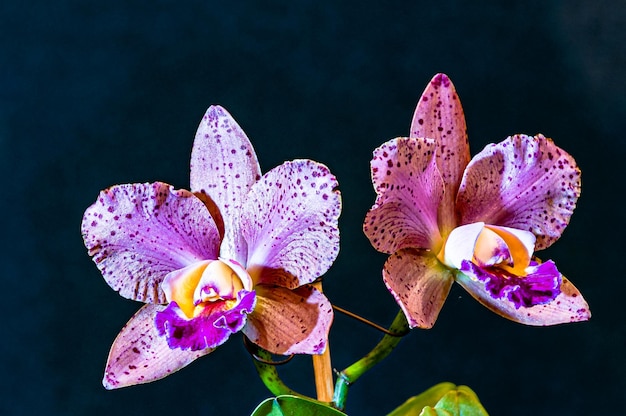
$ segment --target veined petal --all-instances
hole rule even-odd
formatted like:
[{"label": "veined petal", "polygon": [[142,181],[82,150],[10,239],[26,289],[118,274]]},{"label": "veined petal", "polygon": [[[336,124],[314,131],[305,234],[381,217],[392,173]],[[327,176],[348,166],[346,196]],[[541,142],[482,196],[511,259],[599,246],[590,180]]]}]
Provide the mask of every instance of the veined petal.
[{"label": "veined petal", "polygon": [[447,233],[457,225],[454,209],[454,203],[456,195],[464,170],[470,159],[470,154],[464,113],[454,85],[446,75],[441,73],[434,76],[421,96],[414,113],[410,129],[410,137],[425,137],[434,139],[437,144],[436,159],[437,165],[442,176],[445,189],[444,199],[440,206],[440,225],[443,232]]},{"label": "veined petal", "polygon": [[255,300],[255,292],[242,291],[238,293],[236,301],[232,300],[209,302],[205,302],[200,306],[204,309],[197,315],[190,320],[175,302],[170,303],[166,309],[157,313],[155,319],[155,323],[159,335],[167,339],[167,343],[171,349],[198,351],[210,348],[214,348],[222,344],[233,334],[241,330],[246,322],[246,316],[254,310]]},{"label": "veined petal", "polygon": [[385,143],[374,151],[374,156],[371,162],[372,179],[377,195],[375,204],[366,215],[363,227],[365,233],[376,250],[387,253],[392,253],[400,249],[408,247],[429,249],[436,248],[442,243],[437,222],[437,211],[443,197],[444,189],[442,179],[435,162],[435,153],[436,145],[434,140],[421,138],[396,138]]},{"label": "veined petal", "polygon": [[247,250],[245,241],[241,235],[240,225],[238,221],[242,205],[250,188],[261,176],[261,172],[255,152],[249,140],[243,130],[226,110],[219,106],[211,106],[205,114],[196,134],[191,157],[191,169],[190,182],[192,191],[206,194],[212,199],[206,203],[214,202],[221,214],[224,227],[224,237],[221,248],[221,257],[233,259],[244,265]]},{"label": "veined petal", "polygon": [[338,218],[341,210],[341,201],[336,179],[324,165],[310,160],[295,160],[291,162],[286,162],[266,173],[252,188],[245,203],[241,219],[241,229],[248,246],[247,269],[255,283],[274,284],[289,288],[294,288],[313,281],[327,271],[337,256],[339,248]]},{"label": "veined petal", "polygon": [[405,249],[397,252],[390,256],[385,264],[383,271],[383,279],[387,287],[394,297],[406,316],[409,324],[412,328],[417,327],[427,329],[433,326],[449,292],[454,279],[451,271],[440,263],[432,253],[423,250]]},{"label": "veined petal", "polygon": [[85,211],[81,228],[85,245],[109,285],[124,297],[148,303],[166,303],[166,298],[159,285],[168,273],[201,260],[218,258],[219,234],[214,221],[203,203],[189,191],[174,190],[172,186],[159,182],[151,184],[131,184],[114,186],[101,192],[96,202]]},{"label": "veined petal", "polygon": [[561,274],[559,293],[554,299],[530,307],[518,306],[522,300],[514,297],[512,301],[506,298],[496,299],[493,294],[497,287],[486,288],[488,280],[481,280],[467,272],[457,272],[456,281],[464,287],[472,296],[489,309],[501,316],[522,324],[536,326],[543,326],[588,320],[591,316],[588,305],[578,290]]},{"label": "veined petal", "polygon": [[546,248],[559,238],[570,219],[580,193],[580,171],[572,157],[542,135],[535,136],[517,135],[508,138],[501,143],[489,145],[472,159],[466,170],[457,200],[457,206],[460,212],[462,224],[482,221],[492,224],[530,231],[537,237],[536,250]]},{"label": "veined petal", "polygon": [[250,340],[264,349],[275,354],[321,354],[325,349],[333,316],[332,305],[322,293],[310,285],[305,285],[293,290],[277,286],[270,286],[260,285],[255,288],[257,292],[257,304],[255,310],[248,317],[248,322],[242,331]]},{"label": "veined petal", "polygon": [[130,320],[116,338],[112,346],[108,358],[103,383],[105,388],[112,389],[150,382],[163,378],[184,367],[196,359],[213,351],[215,349],[207,349],[200,351],[190,351],[172,350],[168,345],[164,337],[159,336],[154,321],[155,315],[166,307],[161,305],[144,305]]}]

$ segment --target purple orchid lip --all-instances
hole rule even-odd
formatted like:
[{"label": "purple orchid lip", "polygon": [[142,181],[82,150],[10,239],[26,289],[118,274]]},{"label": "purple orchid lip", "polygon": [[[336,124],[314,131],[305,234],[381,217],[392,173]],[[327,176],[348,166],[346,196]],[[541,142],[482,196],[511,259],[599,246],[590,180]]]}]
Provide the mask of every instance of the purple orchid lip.
[{"label": "purple orchid lip", "polygon": [[237,301],[228,301],[205,302],[203,311],[192,319],[188,319],[184,313],[175,302],[171,302],[166,309],[156,314],[155,322],[159,335],[165,336],[171,349],[178,348],[184,350],[198,351],[209,348],[214,348],[222,344],[233,334],[241,330],[246,322],[246,316],[253,311],[256,301],[256,292],[241,290],[237,295]]},{"label": "purple orchid lip", "polygon": [[507,300],[513,303],[516,309],[523,307],[530,307],[547,303],[555,299],[561,292],[562,276],[552,261],[547,261],[541,264],[532,263],[526,276],[518,276],[496,267],[483,268],[465,259],[462,264],[460,271],[479,280],[484,283],[485,289],[494,299]]}]

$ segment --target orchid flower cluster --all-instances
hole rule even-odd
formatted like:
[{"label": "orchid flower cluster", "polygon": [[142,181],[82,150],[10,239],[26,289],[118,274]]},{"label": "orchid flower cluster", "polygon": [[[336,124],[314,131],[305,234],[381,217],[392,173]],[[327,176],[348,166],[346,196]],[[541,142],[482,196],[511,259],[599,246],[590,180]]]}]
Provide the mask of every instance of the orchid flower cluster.
[{"label": "orchid flower cluster", "polygon": [[[244,131],[224,108],[212,105],[206,112],[196,134],[191,155],[190,190],[178,190],[163,182],[117,185],[104,190],[84,214],[81,230],[87,250],[108,284],[123,297],[145,303],[123,328],[111,346],[102,383],[110,389],[151,382],[166,377],[212,351],[240,331],[250,347],[259,376],[274,396],[261,403],[252,415],[312,414],[343,415],[348,386],[387,355],[409,329],[433,327],[454,280],[485,307],[506,318],[527,325],[552,325],[590,319],[588,303],[551,260],[542,261],[534,254],[557,241],[569,222],[580,193],[580,171],[572,157],[543,135],[515,135],[488,146],[471,159],[463,110],[454,86],[447,76],[439,73],[429,82],[416,107],[408,136],[391,139],[374,150],[370,174],[377,198],[365,218],[363,229],[375,250],[390,254],[381,271],[383,281],[401,309],[386,334],[368,355],[337,374],[334,388],[327,345],[335,308],[322,291],[320,278],[330,269],[339,252],[338,220],[342,203],[337,180],[324,164],[304,159],[288,161],[263,174],[252,146]],[[470,387],[441,383],[402,404],[389,415],[487,415],[486,411]],[[289,389],[277,376],[272,356],[296,354],[313,354],[318,395],[316,400]]]}]

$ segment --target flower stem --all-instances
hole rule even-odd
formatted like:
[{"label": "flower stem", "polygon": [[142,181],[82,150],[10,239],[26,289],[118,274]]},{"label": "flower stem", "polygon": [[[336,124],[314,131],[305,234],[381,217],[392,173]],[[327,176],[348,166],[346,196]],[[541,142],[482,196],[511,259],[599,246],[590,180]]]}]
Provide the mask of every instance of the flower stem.
[{"label": "flower stem", "polygon": [[[312,356],[316,389],[318,401],[329,402],[333,399],[333,375],[331,361],[329,342],[327,341],[326,350],[321,354]],[[322,293],[322,282],[318,281],[312,285]]]},{"label": "flower stem", "polygon": [[[397,345],[402,338],[397,336],[389,335],[385,335],[381,340],[368,354],[339,373],[335,388],[333,399],[333,403],[336,408],[340,410],[344,409],[349,386],[357,380],[362,375],[391,353],[391,352]],[[409,328],[407,321],[403,312],[400,310],[388,330],[395,334],[406,332]]]},{"label": "flower stem", "polygon": [[[276,396],[283,395],[293,395],[302,397],[306,396],[296,392],[285,385],[283,381],[279,377],[276,365],[256,360],[253,361],[257,371],[262,381],[271,393]],[[256,355],[264,360],[271,360],[272,356],[270,353],[260,348],[257,348]]]}]

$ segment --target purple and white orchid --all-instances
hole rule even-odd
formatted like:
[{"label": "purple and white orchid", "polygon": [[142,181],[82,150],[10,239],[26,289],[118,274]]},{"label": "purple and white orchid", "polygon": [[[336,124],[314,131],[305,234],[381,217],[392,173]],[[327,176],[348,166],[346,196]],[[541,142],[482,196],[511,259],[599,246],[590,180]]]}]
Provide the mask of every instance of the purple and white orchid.
[{"label": "purple and white orchid", "polygon": [[124,297],[146,303],[124,327],[114,342],[109,355],[103,383],[106,388],[116,388],[157,380],[181,368],[225,342],[231,334],[241,331],[254,343],[275,354],[318,354],[324,351],[333,317],[331,304],[324,295],[310,284],[329,269],[339,251],[338,217],[342,208],[336,179],[324,165],[310,160],[297,160],[286,162],[262,175],[253,147],[244,132],[226,110],[213,105],[206,112],[195,137],[191,159],[190,191],[180,190],[162,182],[114,186],[101,192],[96,202],[86,210],[82,223],[82,233],[86,247],[109,285]]},{"label": "purple and white orchid", "polygon": [[588,305],[579,292],[557,269],[552,261],[541,262],[533,256],[534,251],[547,248],[559,238],[570,219],[580,193],[580,172],[573,158],[544,136],[514,135],[497,144],[491,144],[470,160],[464,114],[454,86],[445,74],[437,74],[428,85],[417,105],[408,137],[392,139],[375,150],[371,166],[372,180],[378,197],[364,221],[364,232],[377,250],[391,255],[385,263],[383,274],[384,282],[402,309],[411,327],[429,328],[433,326],[454,281],[458,282],[475,298],[491,310],[507,318],[528,325],[547,325],[586,320],[591,317]]}]

